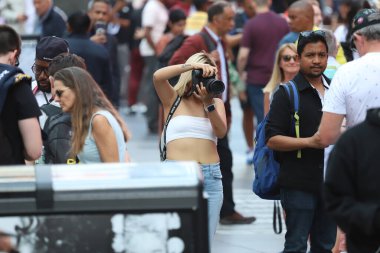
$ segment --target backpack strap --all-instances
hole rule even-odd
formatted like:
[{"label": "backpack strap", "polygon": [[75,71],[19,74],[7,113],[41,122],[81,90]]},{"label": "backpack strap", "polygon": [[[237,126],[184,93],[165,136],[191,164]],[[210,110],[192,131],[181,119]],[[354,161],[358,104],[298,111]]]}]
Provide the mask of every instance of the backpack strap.
[{"label": "backpack strap", "polygon": [[41,106],[40,105],[40,110],[44,112],[45,113],[47,117],[44,125],[42,131],[42,138],[44,141],[48,139],[48,136],[47,136],[50,123],[50,122],[54,115],[55,116],[63,112],[61,108],[48,103]]},{"label": "backpack strap", "polygon": [[[298,115],[299,109],[299,95],[298,90],[295,83],[291,80],[288,84],[284,85],[286,91],[287,91],[290,101],[293,101],[293,112],[292,110],[293,117],[293,121],[295,132],[296,138],[300,138],[300,126],[299,113]],[[299,158],[300,159],[302,155],[301,153],[301,149],[300,148],[297,152],[297,158]]]},{"label": "backpack strap", "polygon": [[210,52],[216,49],[216,46],[214,42],[210,37],[209,35],[202,31],[200,32],[199,33],[203,39],[206,44],[208,51],[209,52]]},{"label": "backpack strap", "polygon": [[163,143],[160,143],[160,146],[164,145],[163,146],[160,150],[161,161],[167,160],[166,159],[166,132],[168,124],[170,121],[174,113],[178,107],[181,101],[182,97],[178,96],[177,97],[172,106],[167,117],[165,124],[163,128]]},{"label": "backpack strap", "polygon": [[57,106],[55,106],[49,103],[45,104],[41,106],[40,105],[40,109],[48,116],[46,117],[50,117],[58,114],[62,112],[61,108]]},{"label": "backpack strap", "polygon": [[282,222],[281,209],[280,204],[278,200],[274,200],[273,215],[273,229],[276,235],[277,234],[281,234],[282,232]]}]

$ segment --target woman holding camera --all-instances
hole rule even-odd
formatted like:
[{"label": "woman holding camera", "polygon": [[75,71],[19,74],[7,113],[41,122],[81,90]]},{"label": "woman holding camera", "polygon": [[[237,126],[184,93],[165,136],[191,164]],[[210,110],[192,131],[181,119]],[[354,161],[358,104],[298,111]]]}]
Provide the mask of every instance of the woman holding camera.
[{"label": "woman holding camera", "polygon": [[[223,199],[223,194],[219,158],[216,146],[217,138],[221,138],[225,136],[227,131],[227,125],[224,105],[222,100],[209,93],[204,85],[205,82],[193,83],[192,74],[194,70],[201,70],[203,74],[200,79],[216,76],[217,70],[215,62],[205,53],[199,53],[192,55],[183,65],[174,65],[159,69],[153,74],[154,85],[164,109],[164,117],[167,118],[172,107],[178,97],[181,99],[179,104],[167,126],[166,133],[166,141],[167,147],[166,160],[187,161],[195,161],[199,163],[202,169],[204,180],[204,187],[209,196],[208,203],[209,231],[209,242],[211,243],[213,237],[219,220],[219,215]],[[178,83],[173,87],[169,83],[168,79],[180,75]]]}]

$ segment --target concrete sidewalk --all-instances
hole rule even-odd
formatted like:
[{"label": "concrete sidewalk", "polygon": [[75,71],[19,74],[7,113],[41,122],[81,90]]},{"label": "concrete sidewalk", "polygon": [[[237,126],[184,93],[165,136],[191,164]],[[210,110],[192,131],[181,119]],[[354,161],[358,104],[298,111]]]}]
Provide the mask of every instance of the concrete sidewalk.
[{"label": "concrete sidewalk", "polygon": [[[279,235],[274,234],[272,226],[273,205],[273,201],[262,200],[252,193],[253,168],[245,166],[246,154],[246,145],[243,134],[241,125],[242,119],[242,113],[237,99],[232,99],[232,112],[233,116],[231,129],[229,135],[231,149],[233,153],[234,193],[234,198],[236,205],[236,210],[247,216],[254,216],[258,219],[252,224],[248,225],[219,225],[218,229],[216,233],[211,253],[268,253],[279,252],[283,249],[285,225],[283,223],[283,232]],[[131,115],[127,115],[125,108],[121,108],[121,112],[133,134],[132,140],[128,144],[128,149],[134,162],[148,162],[159,161],[158,139],[158,135],[149,135],[144,115],[140,114]]]}]

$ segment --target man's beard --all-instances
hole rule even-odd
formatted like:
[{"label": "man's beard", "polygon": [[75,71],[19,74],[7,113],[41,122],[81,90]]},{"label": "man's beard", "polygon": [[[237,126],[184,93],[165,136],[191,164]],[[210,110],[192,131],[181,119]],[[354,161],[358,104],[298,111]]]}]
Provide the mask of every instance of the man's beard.
[{"label": "man's beard", "polygon": [[47,93],[51,93],[51,88],[50,84],[48,85],[41,85],[39,81],[37,81],[38,89],[42,91]]},{"label": "man's beard", "polygon": [[321,77],[323,72],[319,74],[309,73],[305,76],[307,76],[311,78],[317,78]]},{"label": "man's beard", "polygon": [[318,73],[313,73],[308,71],[308,72],[300,70],[300,71],[303,75],[308,77],[311,78],[318,78],[322,76],[323,72],[324,71],[322,71]]}]

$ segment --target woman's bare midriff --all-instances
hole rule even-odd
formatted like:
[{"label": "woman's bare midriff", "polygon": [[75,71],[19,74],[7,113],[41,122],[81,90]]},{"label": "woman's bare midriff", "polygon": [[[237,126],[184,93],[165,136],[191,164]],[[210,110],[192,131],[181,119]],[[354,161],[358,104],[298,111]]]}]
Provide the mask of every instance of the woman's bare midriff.
[{"label": "woman's bare midriff", "polygon": [[219,158],[216,146],[214,142],[210,140],[193,138],[182,138],[184,139],[179,139],[171,141],[167,145],[167,160],[175,160],[186,161],[190,160],[195,161],[201,164],[210,164],[219,162]]}]

